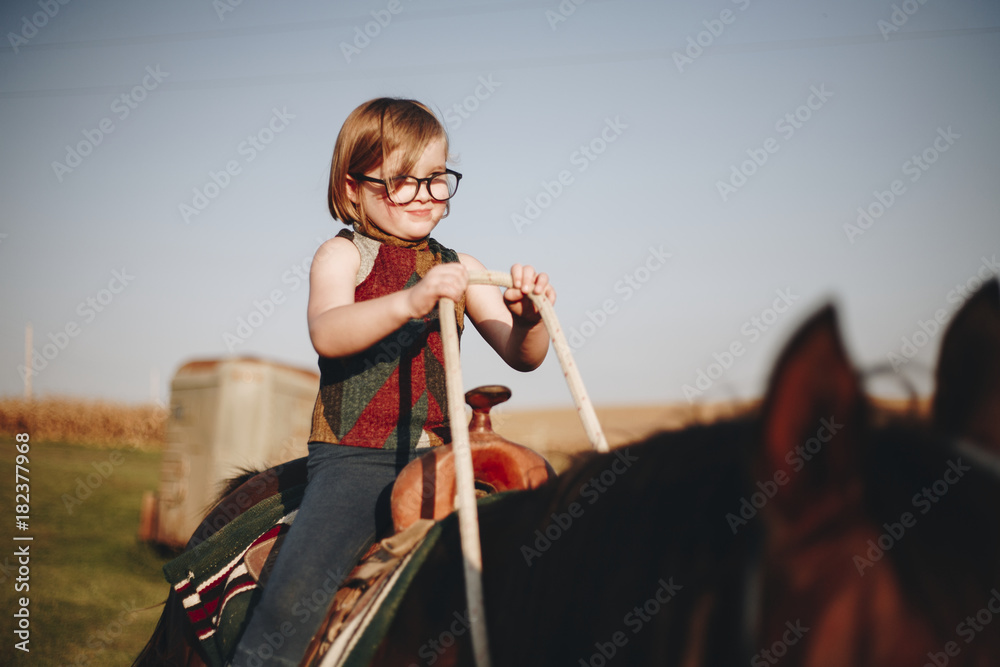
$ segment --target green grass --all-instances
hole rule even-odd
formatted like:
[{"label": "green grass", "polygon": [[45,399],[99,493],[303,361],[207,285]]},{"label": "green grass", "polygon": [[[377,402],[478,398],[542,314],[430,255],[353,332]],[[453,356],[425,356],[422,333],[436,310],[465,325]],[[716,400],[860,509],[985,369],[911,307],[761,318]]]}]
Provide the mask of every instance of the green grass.
[{"label": "green grass", "polygon": [[[168,559],[136,539],[142,492],[157,489],[160,454],[133,450],[100,449],[61,443],[29,442],[30,518],[28,532],[15,527],[15,441],[0,437],[0,542],[7,545],[0,549],[0,599],[5,612],[0,620],[0,663],[11,665],[49,665],[98,666],[129,665],[151,634],[169,589],[160,569]],[[18,598],[30,598],[30,654],[17,650],[13,611],[19,608]],[[13,551],[24,544],[30,545],[30,591],[16,592],[18,563]],[[13,536],[33,536],[32,542],[14,542]]]}]

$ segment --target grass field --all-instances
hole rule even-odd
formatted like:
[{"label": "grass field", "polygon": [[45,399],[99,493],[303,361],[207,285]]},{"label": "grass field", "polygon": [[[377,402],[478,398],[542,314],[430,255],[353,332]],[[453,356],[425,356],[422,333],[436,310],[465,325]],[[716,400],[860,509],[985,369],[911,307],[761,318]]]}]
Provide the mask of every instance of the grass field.
[{"label": "grass field", "polygon": [[[0,539],[7,545],[0,553],[0,599],[5,612],[0,623],[0,663],[7,665],[64,665],[100,667],[130,664],[156,625],[168,588],[160,569],[167,559],[136,540],[140,499],[143,491],[157,488],[160,454],[130,449],[111,449],[65,443],[29,442],[30,518],[27,532],[15,527],[15,442],[11,437],[0,438]],[[20,608],[20,597],[29,597],[30,629],[29,654],[17,649],[13,612]],[[15,548],[30,545],[28,591],[16,592],[19,577]],[[31,542],[14,542],[13,536],[32,536]]]}]

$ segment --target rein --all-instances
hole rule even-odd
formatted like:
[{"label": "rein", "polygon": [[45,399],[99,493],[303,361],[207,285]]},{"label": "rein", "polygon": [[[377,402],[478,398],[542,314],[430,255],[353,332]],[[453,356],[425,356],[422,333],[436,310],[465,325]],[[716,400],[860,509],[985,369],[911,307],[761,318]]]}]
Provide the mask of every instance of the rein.
[{"label": "rein", "polygon": [[[463,558],[466,595],[475,662],[478,667],[489,667],[490,663],[485,614],[482,592],[482,559],[475,497],[473,464],[465,415],[457,329],[454,300],[442,298],[439,303],[441,330],[443,340],[448,406],[456,474],[456,498]],[[551,304],[541,295],[530,293],[527,295],[537,307],[551,339],[588,438],[598,452],[609,452],[608,445],[571,354],[570,349]],[[495,271],[471,271],[469,275],[469,285],[483,284],[512,288],[511,274]]]}]

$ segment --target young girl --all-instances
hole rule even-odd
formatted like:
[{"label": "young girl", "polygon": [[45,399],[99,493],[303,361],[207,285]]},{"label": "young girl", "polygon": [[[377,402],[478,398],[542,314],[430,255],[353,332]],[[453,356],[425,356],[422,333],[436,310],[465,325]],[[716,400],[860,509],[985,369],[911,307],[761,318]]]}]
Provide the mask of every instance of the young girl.
[{"label": "young girl", "polygon": [[390,526],[388,501],[395,476],[419,453],[417,448],[449,441],[442,344],[436,306],[442,296],[455,300],[459,327],[466,313],[484,338],[511,367],[524,371],[535,369],[547,355],[548,335],[527,293],[543,294],[553,303],[556,295],[545,274],[515,263],[511,271],[514,287],[502,293],[494,286],[468,286],[468,271],[485,268],[474,258],[443,247],[429,236],[448,209],[462,175],[447,168],[448,143],[444,127],[427,107],[416,101],[381,98],[364,103],[350,114],[337,138],[332,161],[329,200],[332,216],[352,226],[321,246],[312,262],[308,314],[311,341],[319,355],[321,377],[309,446],[308,483],[304,499],[232,662],[233,666],[297,665],[322,621],[334,591],[375,539]]}]

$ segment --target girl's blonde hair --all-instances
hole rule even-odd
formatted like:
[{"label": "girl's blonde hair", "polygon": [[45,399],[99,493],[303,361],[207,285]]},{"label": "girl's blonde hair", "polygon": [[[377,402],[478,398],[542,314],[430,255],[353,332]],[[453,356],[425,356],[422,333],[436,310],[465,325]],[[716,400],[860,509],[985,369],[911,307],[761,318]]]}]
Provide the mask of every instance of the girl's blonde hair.
[{"label": "girl's blonde hair", "polygon": [[349,115],[339,133],[333,153],[328,194],[329,209],[333,217],[348,225],[357,225],[363,230],[368,227],[368,220],[364,210],[363,199],[359,197],[357,203],[350,200],[347,191],[348,174],[353,173],[367,173],[384,164],[390,155],[397,150],[401,151],[400,175],[408,173],[420,158],[427,144],[438,138],[443,138],[447,155],[448,140],[444,127],[427,106],[414,100],[390,98],[377,98],[362,104]]}]

